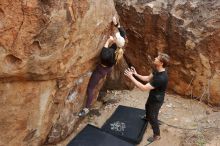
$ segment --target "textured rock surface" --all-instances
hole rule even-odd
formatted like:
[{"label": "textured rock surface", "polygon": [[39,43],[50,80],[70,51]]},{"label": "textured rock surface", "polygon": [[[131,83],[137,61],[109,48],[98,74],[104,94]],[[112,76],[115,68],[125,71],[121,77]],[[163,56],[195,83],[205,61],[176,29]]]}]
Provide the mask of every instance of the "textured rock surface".
[{"label": "textured rock surface", "polygon": [[[98,55],[101,48],[109,35],[112,31],[111,22],[112,17],[116,12],[114,6],[113,1],[109,0],[44,0],[20,1],[0,0],[0,110],[1,114],[0,119],[0,145],[10,145],[14,146],[21,145],[41,145],[44,143],[55,143],[65,138],[74,130],[74,126],[80,121],[76,116],[83,104],[85,99],[85,92],[90,75],[98,60]],[[219,9],[220,5],[218,0],[206,0],[202,2],[198,0],[194,0],[190,2],[183,0],[170,1],[162,0],[116,0],[117,7],[122,23],[127,30],[129,41],[126,50],[126,55],[127,61],[134,65],[140,73],[149,73],[149,60],[147,56],[156,56],[157,51],[163,51],[169,53],[172,59],[172,63],[169,69],[170,79],[170,90],[183,95],[190,95],[192,90],[193,95],[216,105],[220,104],[220,90],[219,86],[220,78],[220,30]],[[123,60],[108,77],[110,81],[106,83],[106,86],[120,89],[122,87],[132,87],[131,82],[124,81],[123,70],[127,66],[125,61]],[[97,89],[102,86],[102,82]],[[192,86],[188,87],[191,82]]]},{"label": "textured rock surface", "polygon": [[169,74],[170,78],[169,87],[170,90],[182,95],[192,95],[192,96],[202,100],[216,105],[220,105],[220,90],[219,86],[220,80],[220,33],[220,1],[216,0],[203,0],[205,1],[195,0],[191,1],[185,0],[115,0],[117,12],[120,15],[122,24],[127,28],[129,42],[126,49],[126,55],[128,59],[137,69],[140,73],[145,74],[149,73],[149,65],[150,60],[148,56],[149,54],[153,58],[156,56],[158,51],[165,52],[171,56],[172,60],[169,70]]},{"label": "textured rock surface", "polygon": [[105,41],[112,31],[111,23],[112,17],[116,13],[113,1],[107,0],[68,0],[64,1],[60,0],[32,0],[20,1],[0,0],[0,76],[1,80],[0,87],[0,145],[42,145],[45,141],[52,143],[61,140],[71,133],[78,120],[74,114],[79,111],[82,106],[85,99],[85,92],[90,75],[98,59],[97,57]]}]

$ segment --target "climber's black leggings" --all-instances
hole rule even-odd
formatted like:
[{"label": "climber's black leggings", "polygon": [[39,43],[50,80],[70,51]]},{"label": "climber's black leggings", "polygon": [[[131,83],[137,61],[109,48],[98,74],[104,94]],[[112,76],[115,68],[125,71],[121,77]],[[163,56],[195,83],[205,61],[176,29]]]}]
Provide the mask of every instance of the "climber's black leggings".
[{"label": "climber's black leggings", "polygon": [[87,97],[86,108],[90,108],[92,101],[94,97],[94,90],[99,81],[103,78],[111,71],[112,67],[105,67],[100,64],[96,67],[96,68],[92,74],[92,75],[89,81],[87,89]]}]

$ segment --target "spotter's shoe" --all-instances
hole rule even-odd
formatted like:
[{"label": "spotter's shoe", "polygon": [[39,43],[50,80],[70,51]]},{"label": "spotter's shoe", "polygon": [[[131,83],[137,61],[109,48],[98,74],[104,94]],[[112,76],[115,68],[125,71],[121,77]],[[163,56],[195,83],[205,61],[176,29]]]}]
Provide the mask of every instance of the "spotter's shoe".
[{"label": "spotter's shoe", "polygon": [[151,137],[146,140],[151,143],[155,141],[160,140],[162,138],[158,135]]}]

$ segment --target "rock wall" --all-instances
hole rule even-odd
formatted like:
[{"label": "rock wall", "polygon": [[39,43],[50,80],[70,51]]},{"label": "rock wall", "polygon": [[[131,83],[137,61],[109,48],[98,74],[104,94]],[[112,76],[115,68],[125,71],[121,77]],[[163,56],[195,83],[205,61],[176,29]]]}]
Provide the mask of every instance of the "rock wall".
[{"label": "rock wall", "polygon": [[168,69],[169,71],[169,90],[184,96],[197,98],[198,99],[214,105],[220,105],[220,90],[219,86],[220,78],[220,12],[220,1],[216,0],[206,0],[202,1],[198,0],[194,0],[190,1],[186,0],[115,0],[117,12],[120,15],[122,24],[126,27],[129,41],[127,46],[125,55],[130,63],[137,68],[138,72],[144,74],[148,74],[150,71],[151,60],[157,55],[157,52],[163,52],[168,53],[171,57],[171,63]]},{"label": "rock wall", "polygon": [[[0,110],[1,114],[0,119],[0,145],[10,145],[14,146],[23,145],[41,145],[44,143],[55,143],[66,138],[80,121],[76,116],[85,101],[85,92],[91,73],[98,61],[98,56],[103,45],[108,37],[113,31],[111,21],[116,12],[113,1],[109,0],[42,0],[22,1],[0,0]],[[149,55],[152,58],[157,55],[158,50],[168,53],[172,59],[169,69],[170,82],[169,87],[170,90],[182,95],[191,95],[214,105],[219,105],[220,101],[220,90],[219,86],[220,78],[220,12],[219,14],[220,2],[217,0],[206,0],[202,1],[196,0],[191,1],[181,0],[115,0],[116,7],[120,16],[120,20],[127,31],[128,37],[128,42],[125,53],[126,59],[116,66],[112,73],[107,79],[111,79],[105,84],[110,89],[132,88],[133,85],[123,76],[123,70],[127,67],[127,63],[136,67],[141,74],[149,73],[150,67],[150,62]],[[97,96],[98,90],[102,86],[103,80],[95,92]]]},{"label": "rock wall", "polygon": [[113,1],[109,0],[34,0],[13,0],[1,0],[0,3],[0,110],[1,114],[0,119],[0,145],[8,145],[12,146],[27,145],[41,145],[44,143],[54,143],[63,139],[74,130],[74,126],[78,120],[76,114],[83,105],[85,98],[85,92],[90,75],[98,60],[98,56],[103,45],[112,31],[111,23],[112,17],[116,13]]}]

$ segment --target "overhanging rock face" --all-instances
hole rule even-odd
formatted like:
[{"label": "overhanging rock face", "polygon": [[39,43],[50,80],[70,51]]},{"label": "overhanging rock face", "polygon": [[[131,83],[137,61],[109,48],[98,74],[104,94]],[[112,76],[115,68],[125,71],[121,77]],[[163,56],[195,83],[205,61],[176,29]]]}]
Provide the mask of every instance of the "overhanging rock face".
[{"label": "overhanging rock face", "polygon": [[158,51],[168,53],[171,57],[171,63],[169,67],[169,90],[185,96],[192,96],[215,105],[220,105],[220,90],[219,86],[220,78],[220,17],[220,1],[216,0],[211,1],[207,0],[203,1],[197,0],[190,1],[184,0],[172,0],[168,1],[164,0],[115,0],[116,8],[121,19],[122,24],[126,27],[129,41],[127,46],[125,55],[130,63],[137,68],[138,71],[143,74],[148,74],[150,69],[150,61],[149,56],[153,59],[157,54]]},{"label": "overhanging rock face", "polygon": [[79,111],[84,101],[86,87],[92,71],[97,63],[99,53],[108,36],[112,33],[111,21],[113,15],[117,14],[113,1],[109,0],[49,0],[17,1],[1,0],[0,5],[0,76],[1,80],[0,87],[0,110],[1,114],[0,119],[0,145],[41,145],[46,141],[52,143],[59,141],[72,132],[75,124],[78,120],[74,113]]}]

